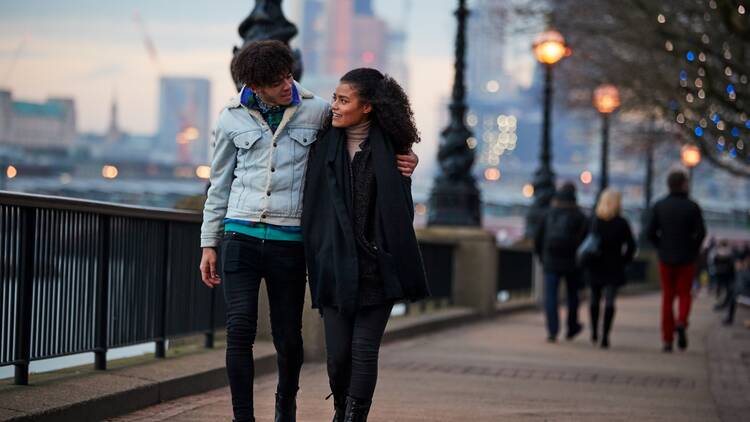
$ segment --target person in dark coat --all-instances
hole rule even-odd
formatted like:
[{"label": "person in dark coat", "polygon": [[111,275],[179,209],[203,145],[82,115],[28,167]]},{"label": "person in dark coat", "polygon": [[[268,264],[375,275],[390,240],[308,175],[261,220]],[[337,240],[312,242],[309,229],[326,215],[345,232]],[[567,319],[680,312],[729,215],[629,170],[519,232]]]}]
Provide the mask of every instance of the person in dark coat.
[{"label": "person in dark coat", "polygon": [[333,97],[331,126],[320,135],[308,167],[302,223],[313,307],[320,309],[324,322],[329,382],[334,399],[335,421],[366,421],[377,380],[378,351],[394,302],[401,300],[416,301],[429,295],[421,254],[413,227],[414,208],[411,192],[411,179],[400,175],[395,164],[395,153],[408,150],[419,138],[407,96],[397,82],[374,69],[363,68],[350,71],[342,77]]},{"label": "person in dark coat", "polygon": [[600,240],[599,255],[588,263],[586,270],[591,290],[590,308],[591,330],[591,340],[596,344],[598,340],[598,329],[601,298],[604,293],[604,315],[601,336],[601,348],[609,348],[609,336],[615,314],[615,302],[618,289],[626,283],[625,268],[632,260],[636,250],[636,244],[628,222],[621,215],[621,193],[611,189],[605,189],[602,193],[593,216],[590,230],[598,236]]},{"label": "person in dark coat", "polygon": [[731,297],[730,292],[735,280],[735,259],[738,255],[732,248],[727,239],[721,239],[714,252],[712,258],[712,264],[717,285],[717,292],[723,292],[723,297],[721,297],[714,307],[715,310],[725,309],[728,305]]},{"label": "person in dark coat", "polygon": [[567,294],[567,330],[566,337],[569,341],[583,330],[578,320],[579,292],[582,285],[582,273],[576,261],[576,250],[584,239],[587,231],[587,219],[576,204],[576,192],[575,185],[569,182],[562,185],[553,198],[552,205],[537,230],[535,238],[535,251],[542,261],[544,272],[544,302],[548,336],[548,341],[552,342],[556,341],[559,329],[558,300],[558,292],[561,279],[565,279]]},{"label": "person in dark coat", "polygon": [[[679,170],[669,173],[667,180],[669,194],[653,206],[647,230],[648,239],[657,249],[660,262],[659,266],[662,286],[662,306],[661,327],[664,352],[671,352],[673,348],[673,339],[675,330],[678,336],[678,347],[682,350],[687,348],[688,342],[686,333],[691,303],[691,289],[696,267],[697,258],[706,233],[705,225],[699,205],[688,197],[689,180],[685,172]],[[675,322],[673,306],[676,297],[679,301],[679,312]]]}]

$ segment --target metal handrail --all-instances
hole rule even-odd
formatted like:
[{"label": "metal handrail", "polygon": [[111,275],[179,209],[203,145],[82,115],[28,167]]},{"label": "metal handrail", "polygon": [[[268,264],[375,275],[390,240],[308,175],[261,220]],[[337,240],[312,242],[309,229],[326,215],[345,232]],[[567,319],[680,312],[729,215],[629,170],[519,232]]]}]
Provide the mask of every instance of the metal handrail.
[{"label": "metal handrail", "polygon": [[193,223],[201,223],[203,214],[195,211],[128,205],[107,202],[55,196],[12,192],[0,190],[0,205],[6,205],[84,212],[91,212],[104,215],[174,221]]}]

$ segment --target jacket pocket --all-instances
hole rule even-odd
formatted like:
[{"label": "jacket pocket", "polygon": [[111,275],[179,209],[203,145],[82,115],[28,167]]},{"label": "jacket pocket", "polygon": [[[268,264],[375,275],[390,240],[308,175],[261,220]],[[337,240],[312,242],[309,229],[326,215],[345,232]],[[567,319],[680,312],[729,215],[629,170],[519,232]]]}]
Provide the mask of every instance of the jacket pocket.
[{"label": "jacket pocket", "polygon": [[250,150],[257,141],[261,139],[262,135],[262,130],[250,130],[252,131],[243,132],[238,134],[233,137],[233,142],[235,146],[238,150]]},{"label": "jacket pocket", "polygon": [[308,128],[289,128],[289,137],[296,141],[299,144],[306,147],[315,142],[316,138],[317,130]]}]

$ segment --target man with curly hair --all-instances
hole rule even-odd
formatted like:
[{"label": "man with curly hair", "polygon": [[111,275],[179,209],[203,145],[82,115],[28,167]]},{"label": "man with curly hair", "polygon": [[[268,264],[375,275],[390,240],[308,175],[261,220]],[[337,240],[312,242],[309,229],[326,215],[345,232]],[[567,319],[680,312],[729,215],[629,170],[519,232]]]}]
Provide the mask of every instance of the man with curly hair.
[{"label": "man with curly hair", "polygon": [[[300,222],[306,171],[310,147],[316,141],[317,133],[329,116],[329,104],[302,87],[292,78],[293,58],[288,46],[278,41],[260,41],[249,44],[236,55],[231,66],[233,76],[243,85],[238,95],[221,111],[216,128],[215,148],[201,234],[202,257],[200,267],[203,283],[211,289],[223,281],[226,304],[227,349],[226,360],[235,422],[253,421],[253,390],[254,370],[252,350],[257,330],[258,296],[261,279],[265,279],[269,302],[273,342],[277,352],[278,380],[275,411],[275,422],[296,421],[296,397],[303,358],[301,327],[306,283],[306,267]],[[411,153],[397,157],[399,170],[406,176],[410,176],[417,164],[416,156]],[[217,247],[221,248],[221,265],[217,266]]]}]

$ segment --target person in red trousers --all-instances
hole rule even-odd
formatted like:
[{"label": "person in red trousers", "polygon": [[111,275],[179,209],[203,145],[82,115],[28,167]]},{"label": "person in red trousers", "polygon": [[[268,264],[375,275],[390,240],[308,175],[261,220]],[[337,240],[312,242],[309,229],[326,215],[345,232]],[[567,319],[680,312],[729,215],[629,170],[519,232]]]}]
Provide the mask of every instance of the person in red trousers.
[{"label": "person in red trousers", "polygon": [[[662,291],[662,305],[661,326],[664,352],[672,352],[674,333],[677,333],[678,347],[682,350],[686,350],[688,343],[686,331],[691,304],[691,289],[700,248],[706,233],[702,212],[698,204],[688,197],[689,180],[685,172],[680,170],[669,173],[667,180],[669,194],[654,205],[651,211],[650,219],[647,229],[648,238],[658,251]],[[674,315],[674,299],[678,299],[678,313],[676,321]]]}]

